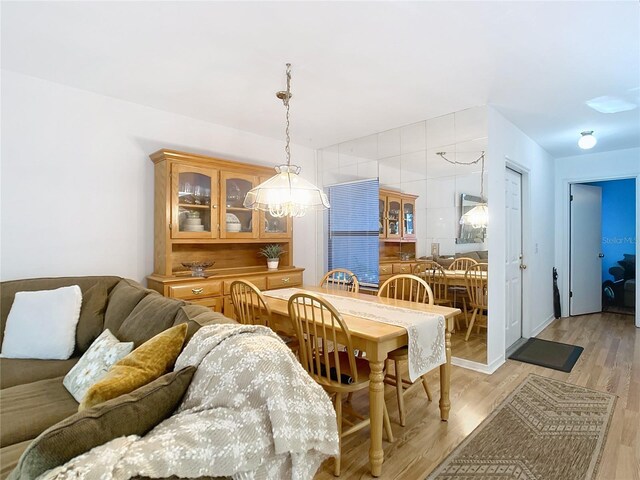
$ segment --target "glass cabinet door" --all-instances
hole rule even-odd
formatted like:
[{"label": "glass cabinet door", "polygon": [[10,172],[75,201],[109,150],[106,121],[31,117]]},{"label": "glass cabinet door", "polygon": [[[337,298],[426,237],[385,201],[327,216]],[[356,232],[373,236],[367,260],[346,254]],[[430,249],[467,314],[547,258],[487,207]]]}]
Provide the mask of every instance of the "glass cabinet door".
[{"label": "glass cabinet door", "polygon": [[[259,236],[261,238],[292,238],[292,217],[274,217],[268,212],[260,211],[260,218],[259,227],[260,231]],[[258,181],[261,183],[269,179],[271,177],[261,177]]]},{"label": "glass cabinet door", "polygon": [[217,198],[218,171],[209,169],[203,169],[181,165],[172,165],[172,220],[170,225],[172,238],[216,238],[218,233]]},{"label": "glass cabinet door", "polygon": [[401,202],[400,198],[392,197],[387,197],[387,238],[401,238]]},{"label": "glass cabinet door", "polygon": [[403,199],[402,204],[403,231],[402,236],[403,240],[416,238],[415,229],[415,201],[411,199]]},{"label": "glass cabinet door", "polygon": [[386,238],[386,197],[379,197],[379,238]]},{"label": "glass cabinet door", "polygon": [[259,230],[258,224],[259,218],[257,211],[243,207],[243,203],[246,195],[251,189],[257,185],[257,179],[255,176],[229,172],[220,172],[220,189],[221,205],[220,234],[221,238],[258,238]]}]

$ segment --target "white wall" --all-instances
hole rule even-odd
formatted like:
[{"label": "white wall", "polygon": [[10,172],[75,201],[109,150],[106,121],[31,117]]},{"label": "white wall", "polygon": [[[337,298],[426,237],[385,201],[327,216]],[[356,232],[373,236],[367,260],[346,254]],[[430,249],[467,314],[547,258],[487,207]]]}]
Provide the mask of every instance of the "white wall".
[{"label": "white wall", "polygon": [[[556,257],[556,262],[559,272],[559,284],[562,302],[562,316],[568,315],[569,269],[569,205],[568,201],[569,193],[569,184],[574,183],[636,177],[636,213],[640,216],[640,148],[634,148],[568,157],[558,158],[555,163],[555,205],[556,214],[555,219],[556,241],[555,247]],[[636,221],[636,258],[640,257],[637,239],[640,238],[640,222]],[[640,308],[636,308],[636,326],[640,328]],[[636,298],[640,298],[640,286],[636,283]],[[638,276],[638,266],[636,266],[636,279]]]},{"label": "white wall", "polygon": [[[284,142],[115,99],[3,70],[2,74],[1,214],[1,233],[0,276],[2,280],[47,276],[110,274],[124,276],[142,281],[153,269],[153,165],[147,155],[163,147],[266,165],[281,163],[284,158]],[[307,269],[305,276],[315,280],[316,214],[294,221],[294,263]],[[303,169],[303,176],[315,183],[315,151],[304,147],[292,145],[292,157]]]},{"label": "white wall", "polygon": [[[493,108],[489,108],[489,180],[489,192],[504,192],[506,166],[523,173],[523,213],[525,220],[523,234],[523,248],[524,260],[528,267],[523,276],[523,336],[528,337],[536,334],[553,319],[552,269],[554,265],[554,162],[551,156],[525,134]],[[488,351],[488,364],[491,371],[504,361],[505,345],[505,277],[506,246],[505,239],[505,195],[493,194],[490,203],[490,232],[489,239],[490,263],[489,302],[490,320]]]}]

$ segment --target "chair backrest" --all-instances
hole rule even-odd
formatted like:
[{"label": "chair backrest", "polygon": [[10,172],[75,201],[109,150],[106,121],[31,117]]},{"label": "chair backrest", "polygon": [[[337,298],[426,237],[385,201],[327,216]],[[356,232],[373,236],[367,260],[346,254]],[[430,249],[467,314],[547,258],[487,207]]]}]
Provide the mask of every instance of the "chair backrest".
[{"label": "chair backrest", "polygon": [[264,297],[259,289],[253,284],[245,280],[237,280],[231,283],[230,294],[235,312],[235,316],[239,323],[253,325],[261,325],[270,327],[271,315],[271,311]]},{"label": "chair backrest", "polygon": [[[350,331],[341,316],[332,305],[320,296],[309,293],[298,293],[291,296],[288,303],[288,311],[297,335],[300,346],[299,353],[301,363],[310,376],[319,384],[336,388],[343,384],[342,380],[349,379],[353,382],[358,382],[358,376],[355,357]],[[341,364],[338,348],[333,348],[340,344],[346,347],[346,351],[341,354],[348,356],[348,364]]]},{"label": "chair backrest", "polygon": [[488,297],[487,293],[488,277],[488,263],[477,263],[468,268],[465,273],[465,280],[467,291],[471,304],[480,308],[484,308],[488,307]]},{"label": "chair backrest", "polygon": [[431,261],[421,262],[415,265],[413,270],[413,274],[425,280],[431,289],[435,300],[448,300],[449,296],[448,279],[445,271],[437,262]]},{"label": "chair backrest", "polygon": [[330,289],[342,290],[355,293],[359,293],[359,282],[356,275],[352,272],[346,269],[334,269],[325,274],[325,275],[318,286]]},{"label": "chair backrest", "polygon": [[478,263],[477,261],[471,258],[465,257],[461,257],[455,259],[448,268],[450,270],[461,270],[466,271],[469,267]]},{"label": "chair backrest", "polygon": [[428,284],[423,279],[411,274],[401,274],[390,277],[379,287],[378,296],[434,305],[434,299],[432,291]]}]

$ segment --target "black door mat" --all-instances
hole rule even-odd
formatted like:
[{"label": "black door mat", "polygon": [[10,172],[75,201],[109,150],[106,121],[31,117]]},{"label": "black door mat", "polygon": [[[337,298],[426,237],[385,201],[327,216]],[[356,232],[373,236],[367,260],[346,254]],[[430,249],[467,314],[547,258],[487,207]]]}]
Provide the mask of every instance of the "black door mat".
[{"label": "black door mat", "polygon": [[510,359],[541,366],[565,372],[570,372],[580,356],[584,349],[583,347],[545,340],[534,338],[529,338],[527,342],[515,351],[509,358]]}]

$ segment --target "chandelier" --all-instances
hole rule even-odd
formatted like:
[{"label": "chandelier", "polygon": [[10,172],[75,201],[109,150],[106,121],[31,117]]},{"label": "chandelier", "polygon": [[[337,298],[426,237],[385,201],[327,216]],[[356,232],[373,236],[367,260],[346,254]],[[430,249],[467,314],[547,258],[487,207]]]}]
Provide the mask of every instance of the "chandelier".
[{"label": "chandelier", "polygon": [[286,108],[286,127],[285,131],[286,139],[285,149],[286,157],[286,164],[275,166],[276,175],[255,187],[248,192],[243,202],[244,207],[268,212],[274,217],[301,217],[309,210],[319,210],[331,207],[326,194],[319,188],[299,176],[302,167],[291,165],[290,142],[290,118],[289,107],[291,96],[291,64],[287,63],[286,69],[287,90],[276,92],[276,97],[282,100]]},{"label": "chandelier", "polygon": [[436,154],[438,155],[444,160],[452,164],[467,165],[476,164],[481,161],[481,180],[480,201],[477,205],[461,216],[459,223],[462,225],[469,225],[475,228],[487,227],[489,216],[487,203],[484,197],[484,172],[485,152],[482,150],[480,157],[473,161],[467,162],[451,161],[444,156],[447,152],[437,152]]}]

